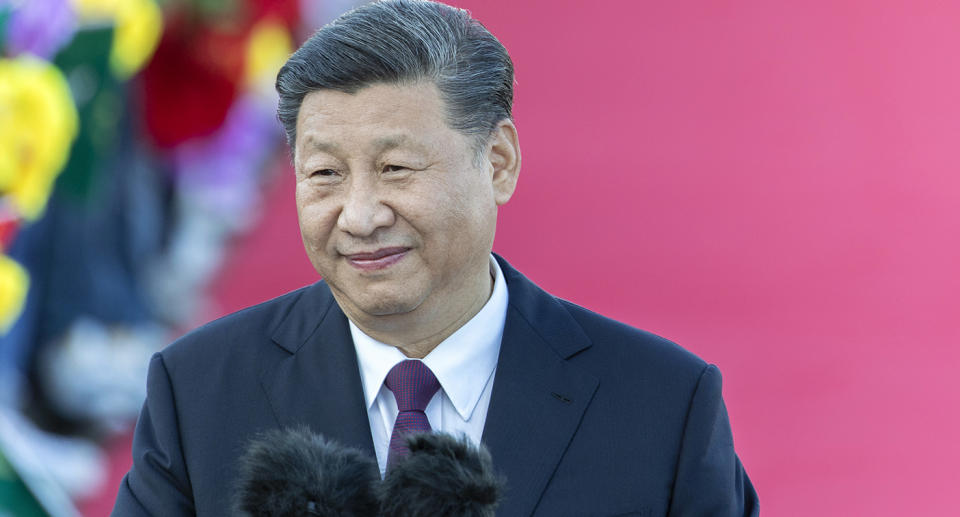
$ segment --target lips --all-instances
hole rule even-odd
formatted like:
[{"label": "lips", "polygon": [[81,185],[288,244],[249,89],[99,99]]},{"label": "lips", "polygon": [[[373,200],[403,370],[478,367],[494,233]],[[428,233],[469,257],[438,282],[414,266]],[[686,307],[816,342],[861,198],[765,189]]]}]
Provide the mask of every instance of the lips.
[{"label": "lips", "polygon": [[401,247],[389,247],[380,249],[370,252],[365,252],[346,254],[343,255],[352,266],[364,271],[371,271],[384,269],[403,259],[409,250],[409,248]]}]

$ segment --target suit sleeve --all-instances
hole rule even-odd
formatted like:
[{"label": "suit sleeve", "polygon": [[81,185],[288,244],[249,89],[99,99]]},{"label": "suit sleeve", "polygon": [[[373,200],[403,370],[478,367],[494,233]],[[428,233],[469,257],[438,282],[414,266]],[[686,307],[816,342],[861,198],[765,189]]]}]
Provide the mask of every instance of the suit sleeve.
[{"label": "suit sleeve", "polygon": [[688,410],[680,451],[669,515],[673,517],[716,516],[759,516],[757,495],[734,449],[733,440],[727,413],[721,394],[721,374],[714,365],[708,365],[702,372]]},{"label": "suit sleeve", "polygon": [[169,376],[162,355],[155,354],[150,363],[147,382],[147,397],[136,425],[132,449],[133,465],[121,483],[112,516],[122,517],[133,516],[191,516],[195,515],[189,480],[182,451],[174,396]]}]

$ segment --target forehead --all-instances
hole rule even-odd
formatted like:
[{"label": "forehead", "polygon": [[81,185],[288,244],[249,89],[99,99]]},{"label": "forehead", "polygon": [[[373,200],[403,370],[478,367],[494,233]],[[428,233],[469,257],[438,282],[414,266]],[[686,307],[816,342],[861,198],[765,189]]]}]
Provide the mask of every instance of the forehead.
[{"label": "forehead", "polygon": [[297,119],[297,151],[306,146],[317,148],[376,139],[383,144],[412,144],[419,140],[433,138],[438,131],[449,130],[446,120],[445,106],[435,85],[428,81],[407,84],[377,83],[363,88],[353,93],[347,93],[326,89],[311,92],[304,97]]}]

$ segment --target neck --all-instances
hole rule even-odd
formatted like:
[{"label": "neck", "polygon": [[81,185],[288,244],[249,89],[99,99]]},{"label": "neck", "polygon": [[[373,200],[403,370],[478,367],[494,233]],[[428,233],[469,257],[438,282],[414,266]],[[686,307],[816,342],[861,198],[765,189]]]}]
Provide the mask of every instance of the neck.
[{"label": "neck", "polygon": [[380,342],[394,346],[410,358],[423,359],[437,346],[474,317],[484,306],[492,293],[495,278],[488,266],[476,279],[463,286],[464,292],[472,292],[473,296],[465,297],[460,304],[453,304],[447,299],[437,301],[432,304],[425,303],[415,310],[408,313],[368,318],[355,318],[348,314],[352,322],[367,335]]}]

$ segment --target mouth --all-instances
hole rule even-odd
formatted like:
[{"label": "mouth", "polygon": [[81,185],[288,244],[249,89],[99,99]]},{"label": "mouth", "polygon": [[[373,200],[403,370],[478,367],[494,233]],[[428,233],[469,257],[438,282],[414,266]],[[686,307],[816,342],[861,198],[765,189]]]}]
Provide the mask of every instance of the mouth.
[{"label": "mouth", "polygon": [[352,266],[363,271],[372,271],[384,269],[398,262],[404,258],[408,252],[410,248],[402,247],[390,247],[378,249],[372,252],[354,253],[343,255],[350,264]]}]

